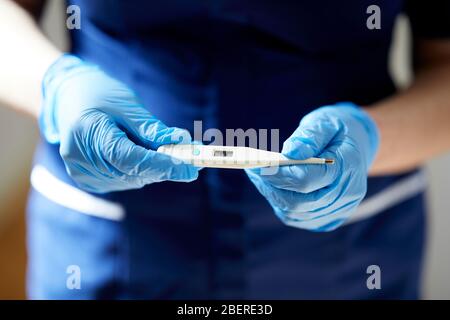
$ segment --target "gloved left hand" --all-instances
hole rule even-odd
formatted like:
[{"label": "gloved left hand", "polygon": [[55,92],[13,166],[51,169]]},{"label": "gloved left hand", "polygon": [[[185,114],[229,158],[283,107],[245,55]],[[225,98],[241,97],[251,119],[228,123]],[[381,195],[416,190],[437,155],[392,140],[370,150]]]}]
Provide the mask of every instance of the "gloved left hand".
[{"label": "gloved left hand", "polygon": [[376,153],[379,142],[379,137],[376,125],[370,116],[359,107],[351,103],[341,103],[336,105],[319,108],[304,117],[295,131],[284,143],[282,153],[292,159],[305,159],[311,157],[335,158],[335,164],[329,165],[299,165],[279,167],[275,174],[264,174],[264,169],[254,169],[246,170],[249,177],[263,196],[267,198],[279,218],[287,225],[314,231],[330,231],[336,229],[348,218],[364,197],[367,189],[367,174]]}]

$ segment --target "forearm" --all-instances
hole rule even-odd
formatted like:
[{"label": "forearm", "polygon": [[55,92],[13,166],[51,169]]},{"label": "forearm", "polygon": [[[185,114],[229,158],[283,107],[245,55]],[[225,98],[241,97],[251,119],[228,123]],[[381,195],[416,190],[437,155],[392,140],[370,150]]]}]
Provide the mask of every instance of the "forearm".
[{"label": "forearm", "polygon": [[415,82],[409,89],[402,93],[366,109],[378,125],[380,134],[380,148],[370,171],[371,175],[393,174],[415,168],[431,158],[444,152],[450,150],[450,61],[442,61],[432,64],[418,72]]},{"label": "forearm", "polygon": [[41,81],[45,72],[49,66],[61,53],[44,37],[31,15],[14,2],[8,0],[6,1],[0,1],[0,40],[2,48],[0,52],[0,102],[15,109],[26,113],[36,117],[39,114],[41,102]]}]

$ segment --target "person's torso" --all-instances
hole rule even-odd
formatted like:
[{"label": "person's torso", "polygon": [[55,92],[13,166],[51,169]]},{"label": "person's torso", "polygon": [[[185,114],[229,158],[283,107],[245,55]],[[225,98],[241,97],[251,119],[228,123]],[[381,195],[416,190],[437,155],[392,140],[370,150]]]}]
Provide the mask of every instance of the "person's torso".
[{"label": "person's torso", "polygon": [[[99,65],[112,76],[124,82],[137,92],[146,107],[168,125],[187,128],[193,133],[194,121],[201,120],[203,132],[210,128],[217,128],[225,135],[226,129],[279,129],[279,146],[294,131],[303,115],[318,107],[341,101],[350,101],[367,106],[395,92],[388,70],[388,58],[394,22],[404,5],[402,0],[375,1],[381,7],[381,29],[368,29],[366,22],[370,15],[366,11],[372,0],[331,1],[258,1],[254,0],[190,1],[151,1],[71,0],[81,8],[81,30],[71,30],[72,51],[84,59]],[[143,189],[98,196],[122,204],[130,218],[128,223],[135,245],[128,254],[134,259],[135,279],[169,279],[167,283],[192,271],[192,282],[185,277],[186,285],[215,291],[215,297],[270,297],[277,291],[277,297],[325,297],[327,289],[336,290],[350,278],[347,292],[333,292],[338,297],[365,295],[364,273],[355,273],[375,256],[388,265],[389,259],[404,243],[408,258],[415,267],[420,255],[420,241],[410,250],[406,249],[412,235],[421,240],[421,197],[415,200],[415,206],[404,206],[396,216],[384,213],[376,222],[358,223],[328,234],[316,234],[284,226],[276,218],[267,202],[258,194],[242,171],[222,170],[202,170],[199,181],[186,185],[164,183],[148,186]],[[66,183],[74,185],[65,171],[56,146],[43,145],[37,155],[37,161]],[[375,195],[405,176],[389,176],[369,180],[368,198]],[[403,225],[404,217],[409,214],[409,224]],[[402,271],[393,265],[395,275]],[[199,280],[200,274],[206,277],[203,282]],[[404,230],[405,237],[401,238],[400,230]],[[367,250],[376,254],[366,255]]]}]

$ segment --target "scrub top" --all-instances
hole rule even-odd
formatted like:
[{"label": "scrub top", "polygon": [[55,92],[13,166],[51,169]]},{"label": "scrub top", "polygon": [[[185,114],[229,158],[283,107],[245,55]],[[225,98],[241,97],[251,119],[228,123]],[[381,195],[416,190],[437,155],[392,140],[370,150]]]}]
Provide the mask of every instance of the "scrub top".
[{"label": "scrub top", "polygon": [[[276,217],[267,201],[260,195],[242,170],[203,169],[197,181],[188,184],[167,182],[149,185],[139,190],[111,193],[104,195],[90,194],[78,189],[66,172],[56,145],[50,145],[42,140],[36,152],[28,210],[28,241],[29,255],[28,290],[30,298],[97,299],[327,299],[419,298],[424,242],[425,221],[423,203],[424,178],[420,171],[369,179],[367,196],[349,223],[333,232],[315,233],[283,225]],[[150,111],[168,125],[186,128],[192,132],[194,121],[202,121],[203,132],[209,128],[228,129],[279,129],[280,144],[294,131],[303,116],[319,106],[345,101],[369,105],[395,93],[396,89],[389,73],[388,58],[394,24],[398,15],[405,12],[410,16],[415,36],[428,38],[449,36],[449,5],[444,2],[434,8],[422,1],[384,0],[317,1],[193,0],[140,1],[72,0],[81,10],[81,30],[71,30],[72,52],[90,62],[100,65],[108,74],[125,83],[137,93]],[[367,8],[375,3],[381,10],[381,29],[369,29]],[[369,289],[367,281],[373,264],[380,268],[381,289]],[[76,275],[80,285],[72,285]]]}]

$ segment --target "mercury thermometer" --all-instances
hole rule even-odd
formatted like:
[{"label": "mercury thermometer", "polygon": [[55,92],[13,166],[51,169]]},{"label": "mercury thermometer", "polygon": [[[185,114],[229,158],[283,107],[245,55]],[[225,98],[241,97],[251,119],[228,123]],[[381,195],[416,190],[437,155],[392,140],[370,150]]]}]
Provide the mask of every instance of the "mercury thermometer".
[{"label": "mercury thermometer", "polygon": [[244,169],[278,166],[316,164],[334,164],[334,159],[316,158],[310,158],[303,160],[290,159],[280,153],[245,147],[226,146],[204,145],[171,144],[160,146],[157,151],[171,156],[177,159],[191,164],[198,167],[215,168]]}]

